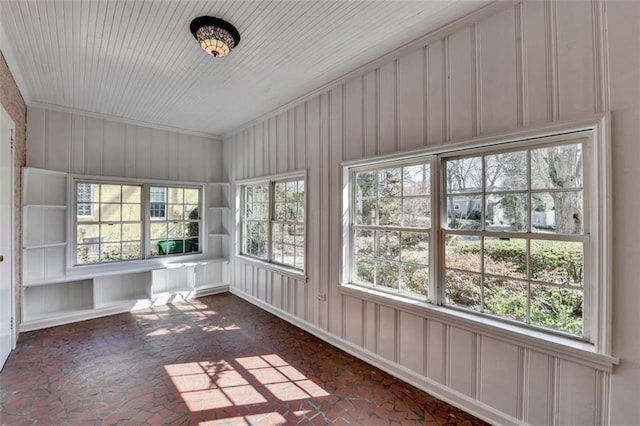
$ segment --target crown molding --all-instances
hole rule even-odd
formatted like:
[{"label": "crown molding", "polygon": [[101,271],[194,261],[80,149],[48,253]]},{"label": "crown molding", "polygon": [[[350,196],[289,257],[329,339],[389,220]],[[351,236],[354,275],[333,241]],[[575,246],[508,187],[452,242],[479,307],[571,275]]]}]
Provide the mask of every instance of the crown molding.
[{"label": "crown molding", "polygon": [[28,108],[38,108],[50,110],[100,119],[127,124],[167,131],[175,133],[206,138],[214,141],[221,142],[222,138],[218,135],[201,132],[193,131],[185,129],[132,119],[106,114],[87,111],[63,106],[50,104],[41,102],[33,101],[28,104]]},{"label": "crown molding", "polygon": [[271,111],[260,116],[222,135],[223,140],[229,138],[250,127],[264,121],[303,103],[344,83],[354,78],[365,74],[385,64],[398,59],[416,50],[443,38],[469,25],[496,14],[519,3],[515,0],[496,0],[479,9],[435,29],[422,36],[399,47],[340,76],[302,96],[296,98]]}]

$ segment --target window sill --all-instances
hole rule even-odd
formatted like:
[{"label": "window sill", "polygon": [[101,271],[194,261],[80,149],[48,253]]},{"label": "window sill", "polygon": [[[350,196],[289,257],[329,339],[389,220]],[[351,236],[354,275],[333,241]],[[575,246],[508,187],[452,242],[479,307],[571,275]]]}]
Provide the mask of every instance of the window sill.
[{"label": "window sill", "polygon": [[290,268],[283,266],[263,261],[246,256],[240,255],[236,255],[234,259],[241,262],[258,266],[271,271],[279,273],[298,280],[307,281],[308,277],[305,273],[296,269]]},{"label": "window sill", "polygon": [[433,305],[423,301],[415,300],[352,284],[342,284],[339,289],[343,294],[353,297],[359,298],[423,317],[437,320],[445,324],[462,328],[486,336],[575,362],[603,371],[612,372],[613,366],[619,363],[618,359],[607,354],[597,352],[594,346],[590,343],[509,324],[449,308]]},{"label": "window sill", "polygon": [[66,271],[66,278],[71,279],[92,278],[98,276],[103,276],[150,271],[156,269],[163,269],[172,267],[172,265],[180,265],[205,260],[211,260],[206,254],[198,253],[187,255],[169,255],[140,260],[118,261],[107,263],[96,264],[76,265],[68,267]]}]

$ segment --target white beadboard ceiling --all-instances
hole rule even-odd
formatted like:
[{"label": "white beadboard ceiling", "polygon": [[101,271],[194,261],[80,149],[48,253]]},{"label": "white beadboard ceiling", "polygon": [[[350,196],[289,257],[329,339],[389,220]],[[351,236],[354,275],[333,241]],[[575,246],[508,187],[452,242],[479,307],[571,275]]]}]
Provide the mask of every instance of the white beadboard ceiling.
[{"label": "white beadboard ceiling", "polygon": [[[229,132],[409,42],[486,5],[490,1],[426,1],[198,1],[176,0],[167,1],[45,0],[13,1],[1,0],[0,5],[1,24],[8,38],[18,70],[29,94],[29,103],[110,116],[137,122],[218,136]],[[192,19],[202,15],[218,16],[234,24],[241,34],[241,43],[228,57],[215,59],[205,54],[190,33],[189,26]]]}]

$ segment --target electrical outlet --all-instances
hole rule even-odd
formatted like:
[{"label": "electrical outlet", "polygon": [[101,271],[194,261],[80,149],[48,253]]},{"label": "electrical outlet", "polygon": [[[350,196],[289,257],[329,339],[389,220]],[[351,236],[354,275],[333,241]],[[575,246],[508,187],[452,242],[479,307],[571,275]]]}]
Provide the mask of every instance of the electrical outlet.
[{"label": "electrical outlet", "polygon": [[321,301],[326,301],[327,299],[327,297],[325,293],[318,293],[318,300]]}]

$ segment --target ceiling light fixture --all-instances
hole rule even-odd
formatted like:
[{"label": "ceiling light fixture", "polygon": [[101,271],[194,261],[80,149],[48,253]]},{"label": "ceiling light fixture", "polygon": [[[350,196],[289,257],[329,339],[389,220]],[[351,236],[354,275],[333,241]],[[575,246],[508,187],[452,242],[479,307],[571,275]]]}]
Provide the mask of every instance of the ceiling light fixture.
[{"label": "ceiling light fixture", "polygon": [[240,39],[240,35],[237,29],[230,23],[219,18],[207,16],[201,16],[193,20],[190,25],[191,32],[206,53],[215,57],[223,57],[230,53],[231,50],[239,44]]}]

